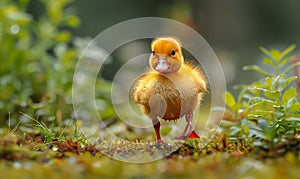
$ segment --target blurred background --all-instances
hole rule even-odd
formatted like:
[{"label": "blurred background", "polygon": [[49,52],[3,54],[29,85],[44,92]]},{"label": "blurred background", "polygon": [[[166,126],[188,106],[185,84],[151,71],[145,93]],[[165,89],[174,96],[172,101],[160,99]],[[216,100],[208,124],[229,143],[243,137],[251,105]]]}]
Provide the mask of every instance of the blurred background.
[{"label": "blurred background", "polygon": [[[30,121],[26,116],[22,115],[23,112],[35,118],[62,125],[71,125],[74,121],[75,114],[72,110],[72,84],[74,68],[81,53],[91,40],[104,30],[120,22],[134,18],[152,16],[170,18],[188,25],[200,33],[207,41],[213,49],[221,62],[226,78],[227,88],[231,91],[234,84],[249,83],[258,77],[251,72],[242,71],[242,66],[259,63],[262,57],[259,47],[274,48],[282,50],[292,44],[299,44],[300,38],[300,1],[290,0],[283,1],[277,0],[228,0],[224,1],[210,0],[167,0],[163,1],[155,0],[142,1],[134,0],[121,1],[113,0],[108,1],[100,0],[0,0],[0,7],[0,104],[0,123],[4,126],[11,126]],[[98,109],[103,119],[107,121],[107,125],[116,121],[116,116],[110,100],[110,81],[120,66],[120,59],[123,55],[121,49],[119,53],[113,54],[111,62],[101,71],[96,84],[100,90],[96,92]],[[130,131],[126,126],[114,129],[120,132],[125,130]],[[101,50],[96,50],[90,54],[90,58],[98,54]],[[147,45],[144,50],[151,51]]]},{"label": "blurred background", "polygon": [[300,2],[292,0],[283,1],[277,0],[267,0],[263,1],[257,0],[249,0],[243,1],[235,0],[219,1],[215,0],[211,1],[205,0],[189,0],[185,1],[179,0],[164,0],[166,1],[152,0],[143,1],[130,0],[122,2],[115,0],[107,1],[89,0],[88,2],[83,0],[79,0],[74,3],[77,13],[82,21],[82,25],[73,31],[75,35],[82,36],[90,36],[95,37],[98,33],[115,24],[129,19],[147,16],[153,16],[170,18],[186,24],[190,26],[200,33],[207,41],[215,51],[223,66],[229,88],[232,84],[241,83],[246,83],[252,80],[249,72],[243,72],[241,66],[256,63],[261,55],[258,47],[275,48],[282,50],[291,44],[296,43],[300,41],[300,11],[299,13]]}]

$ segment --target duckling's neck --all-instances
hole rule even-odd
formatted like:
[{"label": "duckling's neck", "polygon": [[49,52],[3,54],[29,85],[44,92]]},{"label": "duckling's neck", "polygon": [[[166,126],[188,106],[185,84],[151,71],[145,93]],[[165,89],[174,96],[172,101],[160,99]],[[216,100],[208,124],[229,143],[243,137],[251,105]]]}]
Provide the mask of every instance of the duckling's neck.
[{"label": "duckling's neck", "polygon": [[176,71],[162,73],[158,73],[164,76],[168,77],[172,78],[170,77],[174,77],[185,76],[183,75],[187,74],[185,69],[182,67],[181,67]]}]

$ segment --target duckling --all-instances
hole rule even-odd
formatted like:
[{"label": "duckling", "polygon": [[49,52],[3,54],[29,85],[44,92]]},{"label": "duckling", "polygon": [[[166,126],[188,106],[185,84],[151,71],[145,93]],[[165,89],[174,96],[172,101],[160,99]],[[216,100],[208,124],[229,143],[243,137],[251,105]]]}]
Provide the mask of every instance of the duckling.
[{"label": "duckling", "polygon": [[184,116],[187,123],[183,132],[174,139],[182,140],[189,138],[199,138],[199,135],[194,130],[192,126],[193,113],[194,111],[200,103],[203,95],[207,90],[206,88],[207,84],[206,79],[204,75],[197,66],[193,65],[190,63],[184,62],[180,41],[173,37],[160,37],[152,40],[151,47],[152,53],[150,56],[149,61],[150,69],[144,74],[135,80],[130,91],[133,100],[141,106],[144,113],[152,119],[152,123],[155,131],[157,142],[163,142],[160,133],[160,127],[161,125],[159,119],[170,121],[179,119]]}]

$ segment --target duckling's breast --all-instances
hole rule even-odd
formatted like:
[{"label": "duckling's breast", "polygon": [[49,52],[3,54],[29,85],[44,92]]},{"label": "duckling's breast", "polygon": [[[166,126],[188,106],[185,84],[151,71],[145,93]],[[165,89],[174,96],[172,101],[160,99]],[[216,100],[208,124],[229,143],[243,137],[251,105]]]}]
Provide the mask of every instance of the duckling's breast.
[{"label": "duckling's breast", "polygon": [[143,104],[144,111],[147,115],[155,117],[159,116],[161,118],[167,120],[175,120],[179,118],[188,112],[194,110],[194,107],[198,100],[198,95],[195,90],[195,92],[191,92],[190,88],[194,85],[190,83],[187,80],[183,81],[177,78],[176,79],[172,79],[159,74],[158,73],[155,77],[145,83],[144,90],[143,92],[145,93],[144,97],[147,102]]}]

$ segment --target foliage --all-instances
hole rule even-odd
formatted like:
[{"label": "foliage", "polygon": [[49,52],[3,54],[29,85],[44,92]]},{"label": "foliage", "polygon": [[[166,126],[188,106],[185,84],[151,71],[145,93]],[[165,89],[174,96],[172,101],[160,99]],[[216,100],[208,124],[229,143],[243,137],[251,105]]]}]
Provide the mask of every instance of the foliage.
[{"label": "foliage", "polygon": [[5,0],[0,3],[0,11],[1,27],[0,36],[1,40],[0,51],[1,56],[0,79],[1,96],[0,94],[1,108],[0,115],[2,119],[10,112],[11,121],[12,125],[18,118],[22,119],[19,114],[19,111],[46,117],[50,120],[53,120],[52,116],[56,116],[60,118],[65,117],[58,109],[69,111],[71,88],[73,68],[76,63],[75,59],[76,51],[68,45],[71,41],[72,35],[67,28],[79,26],[79,19],[72,13],[71,9],[67,8],[70,1],[66,0],[52,1],[43,0],[37,2],[40,7],[43,11],[38,16],[30,13],[29,8],[31,2],[26,0],[14,1]]},{"label": "foliage", "polygon": [[[16,125],[20,121],[25,123],[33,121],[29,118],[19,113],[22,112],[43,121],[52,123],[54,121],[60,125],[65,125],[73,117],[72,110],[72,86],[73,74],[78,57],[83,49],[82,44],[86,45],[85,41],[79,38],[73,39],[70,29],[76,27],[80,24],[80,20],[74,13],[71,4],[73,0],[58,0],[54,1],[48,0],[33,1],[25,0],[19,0],[15,1],[7,0],[0,1],[0,57],[1,61],[0,70],[0,119],[5,119],[0,121],[0,126],[7,125]],[[97,92],[97,98],[103,99],[106,103],[107,90],[102,88],[110,84],[99,78],[96,84],[101,86]],[[114,115],[109,104],[108,104],[109,114],[103,116],[110,117]]]},{"label": "foliage", "polygon": [[294,44],[281,52],[273,49],[270,51],[262,47],[261,50],[267,57],[263,58],[263,64],[268,66],[273,70],[270,72],[256,65],[244,67],[244,70],[252,70],[264,76],[261,80],[256,81],[249,85],[239,85],[236,87],[241,89],[240,93],[236,99],[229,91],[224,94],[224,99],[227,107],[225,116],[222,122],[222,128],[230,132],[230,136],[237,138],[246,138],[249,140],[254,141],[254,144],[260,146],[265,142],[269,145],[273,146],[273,145],[283,141],[287,137],[296,135],[300,129],[300,104],[297,98],[297,90],[293,87],[292,82],[298,78],[295,76],[287,76],[287,74],[290,70],[299,65],[299,62],[291,62],[292,57],[287,55],[296,48]]},{"label": "foliage", "polygon": [[[42,136],[43,140],[43,144],[44,143],[48,144],[55,140],[57,140],[62,141],[67,139],[65,138],[70,138],[74,141],[78,141],[79,142],[83,145],[87,145],[87,139],[83,134],[81,131],[79,122],[70,120],[68,122],[70,123],[63,126],[58,126],[53,122],[49,125],[48,126],[42,121],[37,120],[26,114],[22,113],[24,116],[32,120],[33,122],[26,124],[21,125],[20,130],[24,132],[29,135],[34,134]],[[11,134],[15,131],[10,131]],[[18,127],[17,125],[15,128]]]}]

